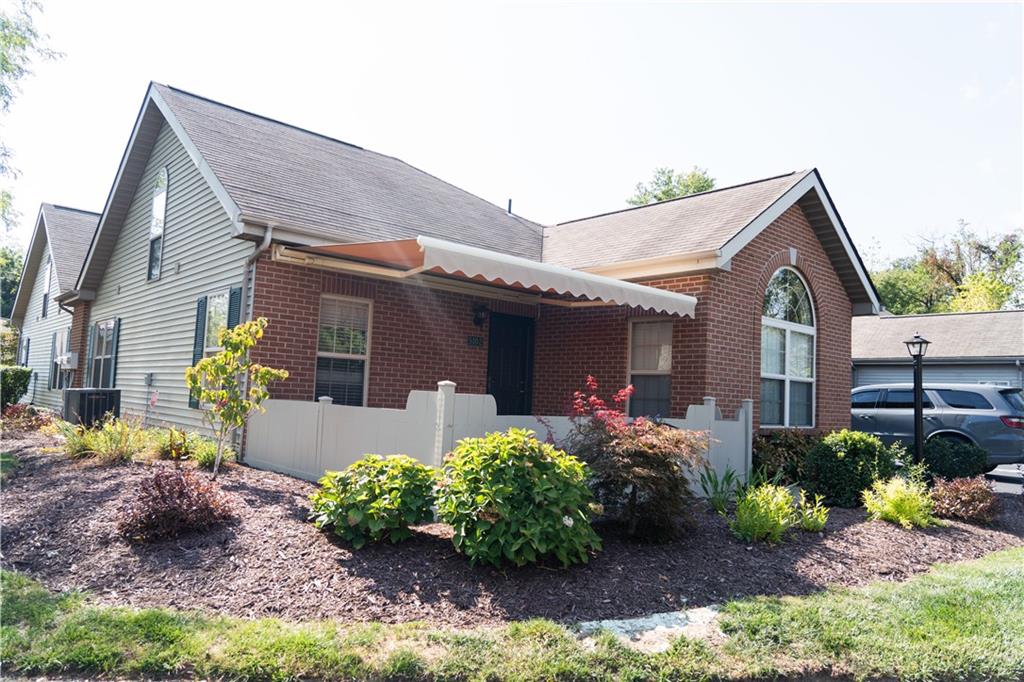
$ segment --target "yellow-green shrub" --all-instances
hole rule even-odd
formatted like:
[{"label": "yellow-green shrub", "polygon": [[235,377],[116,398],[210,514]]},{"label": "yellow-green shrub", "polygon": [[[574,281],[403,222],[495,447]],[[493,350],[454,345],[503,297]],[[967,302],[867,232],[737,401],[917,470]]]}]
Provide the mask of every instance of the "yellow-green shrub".
[{"label": "yellow-green shrub", "polygon": [[737,501],[734,519],[730,525],[735,535],[746,541],[764,541],[777,544],[796,520],[793,496],[787,488],[768,483],[746,488]]},{"label": "yellow-green shrub", "polygon": [[933,501],[923,481],[896,476],[886,480],[875,481],[870,488],[863,492],[863,501],[870,518],[883,520],[900,525],[905,528],[925,527],[939,523],[933,513]]}]

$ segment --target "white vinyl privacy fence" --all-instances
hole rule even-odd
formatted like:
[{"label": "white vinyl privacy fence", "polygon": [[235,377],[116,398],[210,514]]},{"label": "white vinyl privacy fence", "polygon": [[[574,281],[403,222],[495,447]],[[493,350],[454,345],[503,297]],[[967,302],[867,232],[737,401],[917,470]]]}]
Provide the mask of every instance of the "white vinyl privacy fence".
[{"label": "white vinyl privacy fence", "polygon": [[[245,462],[253,466],[276,471],[315,481],[326,471],[343,469],[366,454],[407,454],[427,464],[438,465],[458,440],[516,427],[533,430],[542,441],[550,435],[557,443],[570,432],[570,420],[563,416],[541,417],[497,414],[495,401],[491,395],[458,394],[454,382],[441,381],[436,391],[411,391],[404,409],[372,408],[333,405],[328,397],[315,402],[270,399],[263,404],[267,412],[251,417],[246,437]],[[752,402],[746,399],[733,419],[723,418],[713,398],[704,398],[704,404],[689,406],[685,418],[662,420],[678,428],[706,432],[709,436],[708,462],[720,475],[729,467],[743,478],[750,467],[752,443]]]}]

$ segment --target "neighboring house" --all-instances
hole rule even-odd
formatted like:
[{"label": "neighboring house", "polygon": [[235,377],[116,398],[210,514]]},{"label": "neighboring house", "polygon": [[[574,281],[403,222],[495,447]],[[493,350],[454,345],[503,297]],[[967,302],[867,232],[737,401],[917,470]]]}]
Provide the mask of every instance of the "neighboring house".
[{"label": "neighboring house", "polygon": [[76,358],[77,363],[70,362],[74,331],[81,335],[83,330],[72,330],[72,313],[56,301],[59,295],[73,290],[98,220],[99,214],[43,203],[39,212],[26,257],[12,312],[12,322],[20,331],[17,362],[33,369],[28,391],[22,400],[57,410],[62,407],[62,388],[76,386],[81,379],[80,364],[85,358]]},{"label": "neighboring house", "polygon": [[913,380],[912,363],[903,342],[919,333],[932,343],[927,348],[923,367],[924,379],[929,382],[990,383],[1014,387],[1024,387],[1024,310],[967,313],[951,313],[855,318],[853,325],[852,352],[853,381],[854,387],[879,383],[909,382]]},{"label": "neighboring house", "polygon": [[412,389],[435,389],[437,380],[450,379],[465,393],[492,393],[503,414],[563,414],[586,373],[594,374],[609,391],[630,382],[637,387],[631,413],[681,417],[687,406],[711,395],[728,414],[747,398],[755,400],[755,425],[829,429],[849,425],[850,317],[878,312],[878,297],[816,169],[548,227],[528,221],[396,159],[162,85],[150,85],[77,283],[60,297],[89,328],[85,384],[121,388],[123,409],[160,421],[198,427],[201,415],[183,385],[184,369],[216,348],[218,330],[242,320],[265,315],[271,323],[255,354],[257,361],[290,370],[290,378],[271,390],[275,398],[310,400],[327,394],[338,404],[401,408]]}]

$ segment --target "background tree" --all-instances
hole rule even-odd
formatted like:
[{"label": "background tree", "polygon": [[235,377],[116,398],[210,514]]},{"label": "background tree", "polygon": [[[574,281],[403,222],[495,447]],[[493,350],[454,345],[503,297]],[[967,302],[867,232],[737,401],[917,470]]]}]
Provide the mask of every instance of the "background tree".
[{"label": "background tree", "polygon": [[921,240],[914,256],[893,261],[872,276],[886,309],[895,314],[984,311],[1024,307],[1024,232],[1018,230],[1002,235],[984,237],[971,230],[967,222],[960,220],[957,231],[945,237],[929,237]]},{"label": "background tree", "polygon": [[0,246],[0,318],[6,319],[10,318],[23,264],[23,257],[21,251],[10,245]]},{"label": "background tree", "polygon": [[715,180],[707,174],[707,170],[694,166],[691,171],[684,173],[678,173],[671,168],[665,167],[657,168],[654,172],[652,179],[647,183],[641,182],[636,185],[634,194],[626,200],[630,205],[639,206],[661,201],[672,199],[710,190],[715,187]]},{"label": "background tree", "polygon": [[[20,92],[20,82],[32,73],[30,68],[33,58],[52,59],[61,55],[45,46],[45,38],[36,28],[34,15],[43,8],[37,0],[16,0],[8,6],[0,7],[0,114],[7,114],[15,98]],[[4,230],[4,238],[8,239],[19,216],[13,207],[13,195],[8,187],[1,187],[0,192],[0,222]],[[11,164],[12,151],[3,141],[0,135],[0,178],[7,180],[13,179],[18,174]]]}]

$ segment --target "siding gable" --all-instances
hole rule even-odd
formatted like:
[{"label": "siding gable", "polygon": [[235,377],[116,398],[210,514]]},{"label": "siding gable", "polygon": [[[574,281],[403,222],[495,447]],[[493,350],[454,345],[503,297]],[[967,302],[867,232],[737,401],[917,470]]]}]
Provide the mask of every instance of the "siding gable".
[{"label": "siding gable", "polygon": [[[55,267],[50,268],[50,297],[46,317],[42,318],[42,302],[46,289],[44,279],[47,260],[50,256],[50,244],[44,243],[39,265],[31,286],[29,298],[21,328],[21,340],[29,339],[29,365],[34,371],[27,393],[22,400],[54,410],[60,410],[62,406],[62,390],[48,390],[48,384],[51,342],[54,332],[61,328],[69,328],[72,323],[72,316],[60,308],[53,298],[58,291]],[[45,230],[40,230],[36,237],[45,239]]]},{"label": "siding gable", "polygon": [[[191,365],[196,301],[200,296],[227,291],[242,284],[246,259],[253,248],[249,242],[232,238],[232,221],[169,125],[164,123],[153,147],[91,307],[89,324],[112,318],[121,318],[115,384],[121,391],[122,412],[139,416],[160,415],[149,419],[152,424],[173,423],[191,427],[201,427],[201,413],[188,407],[188,393],[184,381],[184,369]],[[168,174],[168,187],[161,278],[149,282],[147,275],[152,190],[159,171],[166,166]],[[157,407],[149,408],[151,391],[157,392]],[[146,375],[152,373],[152,386],[146,386]]]}]

